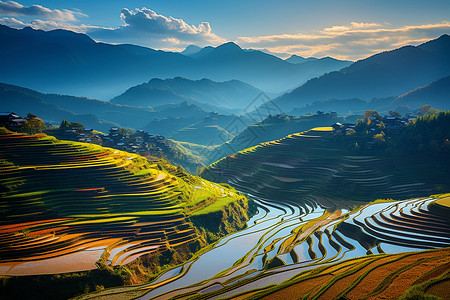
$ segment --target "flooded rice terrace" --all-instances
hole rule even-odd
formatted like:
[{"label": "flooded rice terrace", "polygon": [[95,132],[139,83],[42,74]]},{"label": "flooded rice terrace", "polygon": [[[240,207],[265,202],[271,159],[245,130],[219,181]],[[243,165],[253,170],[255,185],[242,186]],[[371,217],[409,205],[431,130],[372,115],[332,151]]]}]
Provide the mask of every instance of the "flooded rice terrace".
[{"label": "flooded rice terrace", "polygon": [[[304,271],[344,260],[371,254],[386,253],[396,253],[422,250],[450,245],[450,240],[437,222],[432,227],[422,230],[421,234],[410,230],[411,223],[401,224],[401,218],[407,220],[411,214],[420,215],[420,221],[426,221],[430,213],[426,207],[435,200],[431,198],[369,204],[353,212],[349,212],[345,210],[332,212],[325,210],[319,206],[300,205],[287,201],[280,203],[249,195],[257,205],[257,213],[248,221],[246,229],[223,238],[211,249],[195,260],[187,263],[183,266],[168,271],[151,283],[134,287],[123,287],[118,290],[112,289],[104,292],[108,294],[135,291],[140,291],[139,299],[165,299],[182,295],[189,297],[193,296],[213,299],[232,296],[250,290],[262,288],[268,285],[281,283]],[[378,243],[371,245],[367,241],[367,237],[373,238]],[[428,236],[433,231],[434,237]],[[359,235],[353,233],[361,231]]]}]

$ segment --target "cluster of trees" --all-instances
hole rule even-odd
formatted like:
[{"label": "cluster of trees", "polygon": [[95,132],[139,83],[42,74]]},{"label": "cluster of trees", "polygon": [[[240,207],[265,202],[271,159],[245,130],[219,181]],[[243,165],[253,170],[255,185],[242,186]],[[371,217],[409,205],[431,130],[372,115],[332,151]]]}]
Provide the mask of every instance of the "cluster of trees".
[{"label": "cluster of trees", "polygon": [[399,139],[397,144],[401,143],[405,147],[411,151],[415,151],[424,154],[436,156],[449,160],[450,158],[450,111],[446,111],[436,114],[427,114],[422,117],[419,117],[408,124]]},{"label": "cluster of trees", "polygon": [[418,116],[422,116],[438,114],[440,112],[439,110],[434,108],[427,104],[428,105],[423,105],[418,109],[417,114]]},{"label": "cluster of trees", "polygon": [[[345,138],[337,136],[337,140],[345,143],[350,147],[355,148],[359,151],[377,151],[397,155],[411,154],[412,155],[423,155],[438,158],[446,161],[450,161],[450,111],[445,111],[441,112],[429,106],[424,106],[418,111],[422,116],[417,118],[394,131],[387,130],[383,122],[383,118],[375,111],[366,111],[363,119],[359,120],[353,129],[347,131]],[[394,113],[390,113],[391,117],[400,117]],[[371,145],[371,147],[366,146]]]},{"label": "cluster of trees", "polygon": [[63,120],[60,125],[59,128],[62,130],[70,130],[68,129],[75,130],[77,133],[82,132],[86,129],[85,128],[84,125],[80,123],[76,122],[70,122],[66,120]]},{"label": "cluster of trees", "polygon": [[27,121],[23,122],[20,131],[23,132],[30,134],[34,134],[39,132],[43,132],[41,131],[46,128],[46,127],[42,120],[36,116],[28,112],[27,117]]}]

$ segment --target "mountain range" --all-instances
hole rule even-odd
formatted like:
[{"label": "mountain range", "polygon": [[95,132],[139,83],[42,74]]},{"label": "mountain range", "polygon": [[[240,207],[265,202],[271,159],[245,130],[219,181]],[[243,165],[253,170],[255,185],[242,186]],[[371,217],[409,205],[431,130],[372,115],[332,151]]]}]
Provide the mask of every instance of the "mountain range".
[{"label": "mountain range", "polygon": [[204,78],[200,80],[192,80],[180,77],[174,77],[176,78],[163,80],[155,78],[146,83],[141,84],[130,88],[122,94],[114,98],[109,102],[113,103],[133,106],[152,107],[172,103],[186,102],[195,104],[206,110],[215,111],[224,111],[232,109],[243,109],[262,91],[246,83],[236,80],[232,80],[224,82],[217,82]]},{"label": "mountain range", "polygon": [[362,114],[367,110],[375,110],[386,115],[390,111],[413,111],[426,104],[430,105],[434,108],[441,110],[448,110],[450,107],[450,76],[447,76],[424,86],[416,88],[402,95],[396,97],[374,98],[370,101],[365,101],[357,98],[347,99],[330,99],[323,101],[317,101],[306,106],[293,109],[291,113],[297,116],[313,113],[320,111],[331,111],[336,112],[341,115]]},{"label": "mountain range", "polygon": [[292,55],[288,58],[284,60],[286,61],[293,64],[301,64],[306,62],[318,60],[318,58],[312,57],[305,58],[297,55]]},{"label": "mountain range", "polygon": [[[30,112],[37,115],[46,121],[52,121],[59,124],[64,118],[72,122],[79,122],[88,127],[103,131],[107,131],[112,127],[121,127],[139,129],[144,127],[154,119],[161,119],[170,117],[187,118],[191,118],[191,122],[186,125],[176,128],[179,129],[199,121],[208,115],[208,112],[193,104],[183,103],[163,105],[155,108],[142,108],[116,104],[105,101],[73,96],[41,93],[33,90],[17,86],[0,83],[0,111],[8,112],[12,111],[20,115],[26,116]],[[153,127],[152,133],[159,133],[158,127]]]},{"label": "mountain range", "polygon": [[278,106],[287,111],[320,101],[331,99],[358,99],[369,101],[374,98],[383,98],[401,95],[409,91],[425,85],[450,75],[450,37],[446,34],[438,38],[417,46],[407,46],[397,49],[380,53],[354,63],[349,66],[338,71],[332,72],[310,80],[293,91],[274,99]]},{"label": "mountain range", "polygon": [[234,114],[220,114],[206,111],[199,106],[186,101],[150,107],[136,107],[81,97],[42,93],[22,87],[0,83],[0,112],[14,112],[22,116],[32,113],[37,115],[45,121],[49,121],[58,126],[61,121],[65,119],[71,122],[80,122],[87,128],[91,128],[106,132],[112,127],[118,127],[138,129],[143,129],[153,134],[158,134],[181,141],[209,145],[218,145],[230,139],[253,122],[244,116],[239,117]]},{"label": "mountain range", "polygon": [[241,80],[265,91],[280,92],[293,88],[313,77],[348,66],[349,62],[341,61],[319,62],[314,61],[298,65],[289,63],[277,57],[258,51],[245,51],[232,42],[215,47],[206,47],[190,56],[171,52],[159,51],[139,46],[123,44],[117,45],[96,42],[86,35],[64,30],[42,31],[28,27],[18,30],[0,24],[0,63],[4,69],[0,75],[0,82],[23,86],[49,93],[66,94],[91,97],[106,100],[118,95],[130,87],[147,81],[152,78],[172,78],[178,76],[194,79],[208,78],[215,81]]},{"label": "mountain range", "polygon": [[433,82],[425,86],[417,88],[396,98],[392,103],[392,106],[398,106],[407,105],[411,107],[418,107],[424,104],[429,104],[433,107],[442,110],[448,110],[450,105],[450,76],[448,76]]}]

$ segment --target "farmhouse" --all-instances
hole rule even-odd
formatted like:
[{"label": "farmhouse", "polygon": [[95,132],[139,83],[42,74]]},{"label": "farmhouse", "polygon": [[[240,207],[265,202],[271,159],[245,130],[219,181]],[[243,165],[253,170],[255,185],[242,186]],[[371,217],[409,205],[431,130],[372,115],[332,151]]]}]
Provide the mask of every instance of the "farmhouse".
[{"label": "farmhouse", "polygon": [[19,128],[21,127],[23,123],[27,121],[27,120],[21,117],[13,112],[0,112],[0,125],[10,129]]}]

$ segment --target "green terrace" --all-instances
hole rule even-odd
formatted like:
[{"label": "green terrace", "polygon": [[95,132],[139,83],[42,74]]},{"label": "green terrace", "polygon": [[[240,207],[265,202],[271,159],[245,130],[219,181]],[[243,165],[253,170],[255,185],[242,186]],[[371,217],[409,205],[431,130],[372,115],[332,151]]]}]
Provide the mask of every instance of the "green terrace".
[{"label": "green terrace", "polygon": [[242,195],[231,189],[179,171],[170,173],[177,168],[168,166],[164,168],[138,155],[90,144],[62,141],[42,134],[29,136],[0,129],[0,274],[5,275],[31,275],[60,273],[95,269],[101,260],[112,266],[126,264],[145,254],[153,254],[194,242],[200,238],[189,219],[190,215],[201,215],[220,210],[235,201],[245,199]]},{"label": "green terrace", "polygon": [[228,183],[243,192],[258,196],[267,197],[274,200],[295,199],[301,203],[312,197],[317,202],[326,207],[344,207],[353,203],[365,202],[379,198],[389,198],[402,199],[428,195],[439,191],[436,184],[432,182],[432,178],[442,178],[442,168],[434,168],[429,159],[412,155],[408,156],[396,157],[380,154],[375,152],[371,154],[366,152],[361,153],[349,151],[344,144],[335,142],[333,138],[334,134],[331,128],[319,128],[296,134],[292,134],[282,139],[261,144],[226,157],[210,165],[203,173],[203,177],[215,181]]},{"label": "green terrace", "polygon": [[[440,216],[441,210],[436,208],[446,195],[398,201],[376,201],[351,211],[345,210],[331,211],[308,205],[301,206],[290,201],[278,202],[254,198],[259,212],[247,223],[249,228],[222,239],[215,247],[181,268],[172,269],[154,282],[138,286],[107,290],[86,296],[82,299],[92,299],[102,296],[119,296],[125,299],[156,299],[193,297],[197,299],[224,298],[235,298],[240,295],[244,298],[252,297],[256,299],[278,295],[288,295],[288,299],[294,297],[293,286],[303,286],[295,289],[297,295],[303,295],[309,299],[328,299],[348,294],[353,299],[360,299],[361,295],[380,295],[395,287],[394,278],[403,272],[411,273],[411,286],[421,275],[424,268],[428,272],[436,271],[426,279],[438,279],[449,272],[442,266],[449,261],[447,249],[439,250],[450,246],[449,222],[447,218]],[[359,283],[376,275],[378,279],[369,279],[368,292]],[[401,296],[409,286],[405,285],[399,291]],[[384,270],[381,277],[378,273],[380,269]],[[416,265],[423,269],[414,269]],[[305,288],[306,282],[311,288]],[[304,207],[310,209],[306,213]],[[376,222],[377,226],[370,226]]]},{"label": "green terrace", "polygon": [[[400,159],[378,152],[349,151],[345,144],[335,142],[332,128],[318,128],[290,135],[282,139],[264,143],[228,156],[209,166],[202,174],[203,178],[218,182],[224,182],[247,194],[257,205],[257,214],[247,222],[247,228],[224,238],[211,249],[180,268],[169,271],[154,282],[134,287],[107,290],[87,295],[85,300],[103,296],[116,296],[125,299],[159,299],[176,298],[215,299],[219,298],[232,299],[284,297],[288,299],[301,296],[313,299],[330,299],[344,297],[359,299],[365,294],[375,299],[381,294],[383,298],[396,288],[399,297],[411,286],[419,282],[421,268],[431,273],[422,283],[428,282],[426,289],[434,282],[439,283],[448,279],[448,250],[440,249],[450,247],[448,195],[425,196],[439,190],[433,182],[442,171],[431,168],[428,160],[412,155]],[[397,274],[412,274],[405,285],[398,289]],[[379,273],[371,271],[382,269],[390,265],[379,279],[367,279]],[[383,197],[391,200],[375,200]],[[367,281],[370,285],[358,285]],[[391,199],[407,199],[395,201]]]}]

